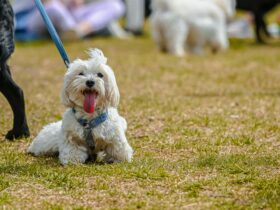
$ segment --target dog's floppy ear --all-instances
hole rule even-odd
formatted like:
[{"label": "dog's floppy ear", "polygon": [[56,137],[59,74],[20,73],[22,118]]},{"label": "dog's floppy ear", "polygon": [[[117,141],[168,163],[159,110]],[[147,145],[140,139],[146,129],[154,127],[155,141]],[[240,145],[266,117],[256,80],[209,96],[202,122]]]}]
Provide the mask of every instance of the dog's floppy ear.
[{"label": "dog's floppy ear", "polygon": [[64,82],[63,87],[61,93],[61,100],[65,107],[72,107],[73,105],[73,104],[70,100],[68,95],[67,94],[67,90],[68,82],[69,82],[67,78],[68,76],[67,74],[71,73],[68,71],[70,70],[68,70],[64,77]]},{"label": "dog's floppy ear", "polygon": [[101,64],[100,66],[106,74],[107,76],[107,81],[105,85],[106,87],[106,96],[108,103],[109,106],[117,108],[116,107],[118,106],[120,97],[119,89],[118,88],[115,77],[113,70],[108,66],[104,64]]},{"label": "dog's floppy ear", "polygon": [[69,83],[73,80],[75,72],[78,71],[82,70],[82,69],[86,68],[85,64],[82,60],[78,59],[77,59],[72,63],[70,64],[68,69],[64,76],[64,82],[63,87],[61,93],[61,100],[63,104],[67,107],[72,107],[74,106],[73,102],[71,102],[67,93],[68,89],[68,87]]}]

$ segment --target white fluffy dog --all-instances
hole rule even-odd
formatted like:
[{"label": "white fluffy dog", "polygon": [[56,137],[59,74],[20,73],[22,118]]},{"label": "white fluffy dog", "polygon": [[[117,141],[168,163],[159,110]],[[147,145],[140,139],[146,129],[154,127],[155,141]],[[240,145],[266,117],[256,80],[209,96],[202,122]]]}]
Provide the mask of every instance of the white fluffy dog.
[{"label": "white fluffy dog", "polygon": [[161,50],[179,56],[184,56],[186,48],[196,54],[202,54],[204,45],[210,45],[213,52],[227,49],[229,44],[227,35],[226,24],[227,19],[233,16],[235,12],[235,0],[153,0],[152,6],[153,12],[151,18],[151,23],[152,35],[156,43]]},{"label": "white fluffy dog", "polygon": [[131,162],[133,151],[126,138],[125,133],[127,127],[126,120],[118,114],[117,108],[119,101],[119,92],[113,71],[106,63],[107,60],[99,49],[89,50],[90,60],[84,60],[77,59],[71,64],[64,78],[64,86],[62,92],[62,102],[68,108],[64,114],[62,121],[50,124],[43,128],[28,149],[28,152],[36,156],[59,154],[59,159],[62,165],[84,163],[89,158],[96,158],[96,155],[104,161],[110,163],[124,161]]}]

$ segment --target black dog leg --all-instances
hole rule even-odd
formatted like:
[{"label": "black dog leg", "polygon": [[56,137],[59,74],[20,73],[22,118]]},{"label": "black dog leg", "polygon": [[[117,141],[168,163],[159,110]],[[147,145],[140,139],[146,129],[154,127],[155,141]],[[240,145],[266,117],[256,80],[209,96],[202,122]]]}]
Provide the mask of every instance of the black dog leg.
[{"label": "black dog leg", "polygon": [[0,90],[7,99],[12,108],[14,117],[13,124],[13,129],[9,131],[6,135],[6,139],[11,140],[21,137],[27,137],[30,135],[29,130],[26,119],[24,102],[24,98],[23,91],[16,84],[11,77],[8,65],[4,64],[3,67],[0,72]]},{"label": "black dog leg", "polygon": [[265,17],[262,14],[258,13],[254,15],[255,21],[255,31],[257,42],[260,44],[264,44],[265,42],[262,36],[262,31],[265,30],[266,30],[266,26],[263,18]]}]

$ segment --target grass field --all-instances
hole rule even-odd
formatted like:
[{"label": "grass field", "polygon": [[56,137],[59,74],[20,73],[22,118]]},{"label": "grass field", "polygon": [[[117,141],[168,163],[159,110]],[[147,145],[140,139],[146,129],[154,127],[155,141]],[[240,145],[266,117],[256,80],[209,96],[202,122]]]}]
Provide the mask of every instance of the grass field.
[{"label": "grass field", "polygon": [[61,119],[64,108],[60,102],[60,91],[65,70],[59,55],[51,42],[28,45],[18,45],[16,52],[10,62],[14,78],[25,91],[26,107],[32,137],[13,142],[4,141],[4,135],[12,123],[12,113],[4,97],[0,96],[0,209],[62,209],[66,208],[85,209],[245,209],[280,209],[280,43],[276,40],[266,46],[257,46],[251,41],[231,40],[231,49],[227,52],[215,55],[207,53],[203,56],[186,55],[183,59],[159,53],[148,36],[143,38],[130,40],[104,39],[96,39],[66,44],[66,48],[72,59],[77,57],[86,58],[85,50],[90,47],[97,47],[102,49],[109,59],[109,63],[115,71],[121,94],[120,112],[128,121],[127,137],[135,151],[133,163],[106,165],[91,164],[76,166],[61,167],[56,157],[35,158],[26,154],[26,150],[33,138],[45,124]]}]

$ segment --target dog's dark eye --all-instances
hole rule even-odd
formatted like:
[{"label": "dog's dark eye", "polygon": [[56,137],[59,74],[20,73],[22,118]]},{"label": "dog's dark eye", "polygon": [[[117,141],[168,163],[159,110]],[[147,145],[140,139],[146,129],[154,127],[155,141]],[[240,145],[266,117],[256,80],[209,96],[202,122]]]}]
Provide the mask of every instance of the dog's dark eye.
[{"label": "dog's dark eye", "polygon": [[97,76],[101,78],[103,77],[103,74],[101,73],[97,73]]},{"label": "dog's dark eye", "polygon": [[85,74],[82,72],[80,72],[79,75],[82,76]]}]

